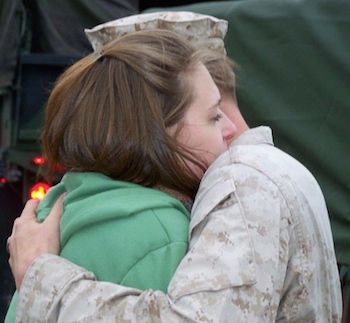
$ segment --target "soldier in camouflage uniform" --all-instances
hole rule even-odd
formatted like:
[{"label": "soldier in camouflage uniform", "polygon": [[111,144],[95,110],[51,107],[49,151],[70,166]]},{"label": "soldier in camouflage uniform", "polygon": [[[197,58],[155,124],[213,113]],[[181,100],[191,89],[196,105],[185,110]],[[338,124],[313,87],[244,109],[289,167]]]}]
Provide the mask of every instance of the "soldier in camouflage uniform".
[{"label": "soldier in camouflage uniform", "polygon": [[[229,149],[212,164],[203,178],[192,210],[189,251],[178,268],[169,286],[167,296],[163,292],[148,290],[143,292],[138,290],[103,282],[96,282],[93,274],[57,256],[45,254],[37,258],[27,271],[21,287],[17,318],[19,322],[174,322],[341,322],[341,300],[339,279],[327,209],[320,187],[310,172],[296,160],[274,146],[271,131],[268,127],[248,128],[238,109],[235,99],[220,82],[220,74],[216,80],[215,69],[212,74],[221,91],[223,99],[222,109],[239,127],[240,136],[234,140]],[[221,57],[216,64],[224,64],[222,71],[227,70],[225,59]],[[221,74],[221,81],[233,84],[233,80],[225,79],[226,75]]]}]

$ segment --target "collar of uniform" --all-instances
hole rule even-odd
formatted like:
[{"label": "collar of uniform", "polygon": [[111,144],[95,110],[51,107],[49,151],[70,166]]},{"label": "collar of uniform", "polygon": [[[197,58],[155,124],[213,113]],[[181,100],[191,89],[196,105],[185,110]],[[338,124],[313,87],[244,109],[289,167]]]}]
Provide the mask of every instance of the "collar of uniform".
[{"label": "collar of uniform", "polygon": [[266,126],[260,126],[255,128],[249,129],[241,134],[236,140],[234,140],[230,147],[233,147],[239,145],[249,145],[264,144],[268,144],[273,145],[273,141],[272,132],[271,128]]},{"label": "collar of uniform", "polygon": [[224,200],[232,193],[235,191],[235,186],[234,181],[230,173],[229,166],[222,165],[217,168],[213,168],[208,172],[206,173],[206,177],[202,179],[201,183],[194,202],[191,213],[191,218],[189,232],[189,237],[191,237],[191,234],[194,228],[205,219],[207,215],[211,212]]},{"label": "collar of uniform", "polygon": [[250,145],[265,144],[274,145],[273,141],[272,132],[271,128],[266,126],[261,126],[249,129],[242,133],[238,138],[234,140],[229,148],[229,150],[225,152],[216,159],[208,169],[202,179],[202,181],[207,178],[211,174],[213,170],[230,164],[230,154],[227,152],[230,151],[231,153],[233,148],[240,145]]},{"label": "collar of uniform", "polygon": [[231,144],[230,149],[217,158],[208,169],[203,177],[195,199],[191,214],[190,233],[217,205],[235,190],[235,185],[230,173],[231,153],[235,153],[233,148],[239,145],[249,145],[266,144],[273,145],[272,132],[271,128],[264,126],[249,129],[243,133]]}]

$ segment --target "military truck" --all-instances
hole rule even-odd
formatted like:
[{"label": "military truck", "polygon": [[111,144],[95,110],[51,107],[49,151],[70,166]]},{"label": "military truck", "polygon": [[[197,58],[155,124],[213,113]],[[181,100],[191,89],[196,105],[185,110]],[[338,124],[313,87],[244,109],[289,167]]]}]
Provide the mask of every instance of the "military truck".
[{"label": "military truck", "polygon": [[[344,322],[348,319],[350,292],[350,129],[349,125],[350,75],[350,4],[342,0],[286,0],[278,2],[274,0],[232,0],[207,2],[189,1],[167,1],[167,10],[184,10],[213,15],[229,21],[229,28],[225,40],[227,52],[237,63],[237,91],[239,104],[243,114],[251,126],[264,124],[270,126],[274,131],[275,144],[295,157],[308,167],[317,179],[324,193],[329,211],[343,287],[345,311]],[[0,37],[1,63],[6,61],[11,68],[4,69],[1,64],[0,85],[0,183],[1,221],[7,221],[3,227],[9,228],[14,216],[19,214],[22,204],[28,198],[31,186],[42,179],[37,173],[38,167],[46,161],[40,157],[39,140],[45,101],[55,79],[60,72],[75,60],[92,50],[81,29],[78,36],[75,24],[89,28],[99,23],[142,11],[165,10],[164,2],[118,1],[124,11],[113,10],[106,4],[117,7],[117,1],[60,1],[60,7],[64,14],[58,15],[52,1],[3,1],[0,7],[0,21],[11,15],[11,22],[6,21]],[[30,33],[26,27],[30,21],[31,27]],[[12,37],[5,37],[10,32]]]}]

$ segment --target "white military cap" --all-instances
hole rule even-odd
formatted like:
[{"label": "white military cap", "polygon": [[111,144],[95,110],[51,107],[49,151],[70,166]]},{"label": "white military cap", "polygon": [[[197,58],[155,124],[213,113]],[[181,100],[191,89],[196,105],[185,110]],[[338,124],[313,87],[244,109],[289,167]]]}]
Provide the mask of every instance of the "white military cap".
[{"label": "white military cap", "polygon": [[226,34],[228,25],[227,21],[216,18],[212,16],[189,12],[174,12],[159,12],[134,15],[101,24],[91,29],[85,29],[85,33],[95,51],[99,51],[101,47],[110,41],[128,33],[141,30],[165,29],[174,31],[184,36],[196,46],[205,46],[211,49],[218,50],[224,52],[224,38]]}]

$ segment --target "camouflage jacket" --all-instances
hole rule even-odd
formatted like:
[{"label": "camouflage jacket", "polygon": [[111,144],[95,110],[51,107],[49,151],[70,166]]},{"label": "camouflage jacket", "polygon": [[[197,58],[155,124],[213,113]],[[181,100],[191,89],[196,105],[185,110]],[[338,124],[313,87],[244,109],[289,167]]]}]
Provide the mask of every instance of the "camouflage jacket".
[{"label": "camouflage jacket", "polygon": [[190,246],[189,251],[179,266],[169,286],[168,294],[150,290],[142,291],[105,282],[96,282],[93,275],[61,258],[51,255],[43,255],[36,260],[27,272],[20,291],[20,299],[17,315],[18,322],[234,322],[341,322],[341,297],[339,280],[328,214],[322,193],[316,181],[307,169],[294,159],[273,146],[270,128],[260,127],[247,131],[233,143],[228,152],[219,157],[209,169],[203,179],[193,208],[190,229]]}]

